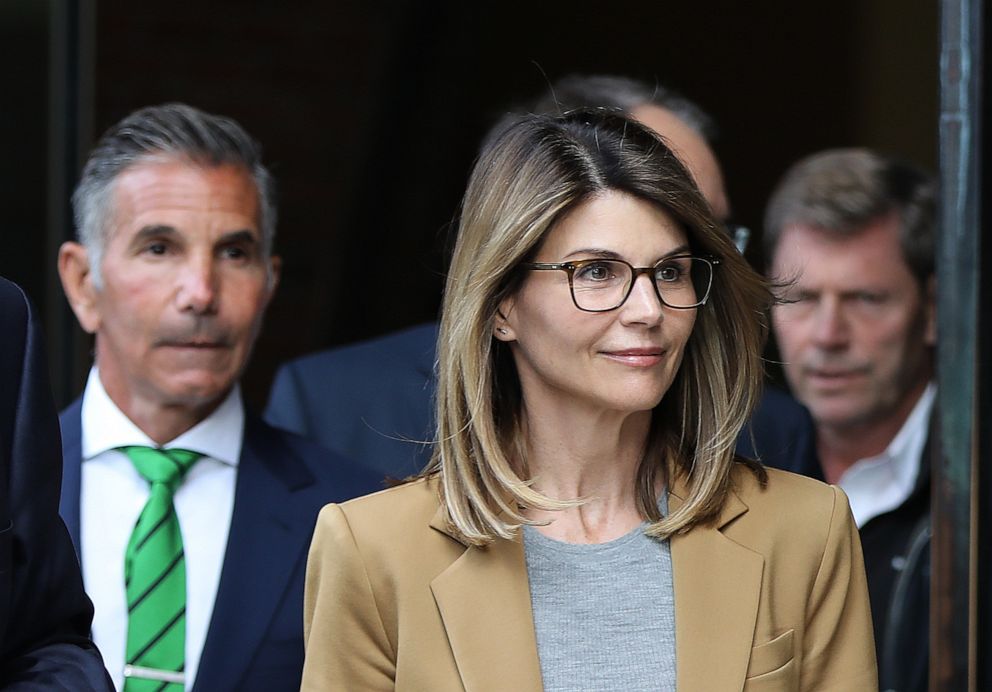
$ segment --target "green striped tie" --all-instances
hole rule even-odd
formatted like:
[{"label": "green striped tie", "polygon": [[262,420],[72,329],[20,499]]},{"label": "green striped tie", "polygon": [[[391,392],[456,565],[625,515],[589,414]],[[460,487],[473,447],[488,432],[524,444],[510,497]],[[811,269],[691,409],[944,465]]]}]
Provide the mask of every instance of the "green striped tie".
[{"label": "green striped tie", "polygon": [[128,623],[124,692],[180,692],[184,689],[185,643],[186,575],[182,536],[173,503],[174,493],[191,467],[202,455],[185,450],[130,446],[118,448],[132,461],[138,472],[151,484],[149,497],[137,521],[125,553],[125,582],[129,616]]}]

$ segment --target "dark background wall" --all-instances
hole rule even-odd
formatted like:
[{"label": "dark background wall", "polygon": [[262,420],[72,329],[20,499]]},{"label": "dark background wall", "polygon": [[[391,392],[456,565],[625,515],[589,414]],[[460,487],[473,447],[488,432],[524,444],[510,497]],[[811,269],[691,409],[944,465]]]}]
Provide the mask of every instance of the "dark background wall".
[{"label": "dark background wall", "polygon": [[[547,89],[547,83],[568,72],[621,73],[676,87],[711,111],[723,131],[718,145],[737,219],[758,230],[766,196],[785,167],[800,156],[825,147],[863,145],[898,153],[934,169],[937,137],[937,1],[840,0],[830,3],[794,3],[775,0],[629,3],[621,7],[556,0],[492,4],[401,0],[355,3],[197,0],[145,3],[99,0],[92,10],[91,51],[92,98],[83,99],[92,137],[136,107],[176,99],[237,118],[263,145],[280,187],[281,218],[277,248],[286,263],[283,280],[244,383],[249,400],[260,406],[278,362],[302,353],[379,334],[435,317],[443,278],[443,247],[479,140],[492,120],[512,104]],[[44,167],[37,164],[45,118],[37,81],[47,68],[36,41],[47,37],[44,13],[28,0],[0,5],[0,38],[33,36],[16,62],[4,61],[1,123],[5,150],[41,171],[27,178],[9,165],[0,174],[9,223],[4,226],[0,272],[27,283],[43,306],[58,305],[49,272],[57,244],[23,236],[44,233]],[[72,348],[58,341],[51,350]],[[81,385],[82,368],[72,376]]]},{"label": "dark background wall", "polygon": [[38,301],[46,291],[46,276],[43,269],[46,259],[46,178],[47,156],[48,57],[49,11],[44,5],[30,0],[9,0],[9,4],[0,4],[0,153],[0,207],[3,211],[0,226],[0,275],[16,280]]}]

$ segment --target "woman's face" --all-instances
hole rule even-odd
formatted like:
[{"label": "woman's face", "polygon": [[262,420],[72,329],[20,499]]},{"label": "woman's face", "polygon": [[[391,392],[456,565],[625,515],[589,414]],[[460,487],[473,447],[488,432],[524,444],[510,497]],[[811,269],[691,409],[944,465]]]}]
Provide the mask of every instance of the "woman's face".
[{"label": "woman's face", "polygon": [[[660,303],[650,276],[644,274],[637,277],[628,299],[617,309],[599,313],[581,311],[573,304],[566,271],[529,271],[519,291],[502,304],[495,337],[510,344],[529,415],[557,408],[581,407],[594,412],[616,411],[629,413],[654,409],[667,391],[677,372],[696,317],[696,309],[672,309]],[[560,262],[602,258],[621,258],[636,267],[652,266],[668,256],[689,253],[686,234],[673,218],[657,206],[624,193],[611,191],[582,203],[564,217],[547,233],[534,262]]]}]

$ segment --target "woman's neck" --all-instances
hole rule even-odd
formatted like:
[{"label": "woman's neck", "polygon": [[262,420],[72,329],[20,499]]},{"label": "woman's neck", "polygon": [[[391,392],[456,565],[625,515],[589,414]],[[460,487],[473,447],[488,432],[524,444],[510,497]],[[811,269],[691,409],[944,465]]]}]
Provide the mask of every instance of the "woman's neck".
[{"label": "woman's neck", "polygon": [[547,536],[572,543],[600,543],[625,535],[644,520],[638,511],[635,480],[647,441],[651,420],[651,411],[632,413],[592,413],[577,411],[527,411],[525,406],[523,427],[529,471],[536,490],[555,499],[585,499],[583,506],[561,511],[529,511],[530,518],[551,523],[537,528]]}]

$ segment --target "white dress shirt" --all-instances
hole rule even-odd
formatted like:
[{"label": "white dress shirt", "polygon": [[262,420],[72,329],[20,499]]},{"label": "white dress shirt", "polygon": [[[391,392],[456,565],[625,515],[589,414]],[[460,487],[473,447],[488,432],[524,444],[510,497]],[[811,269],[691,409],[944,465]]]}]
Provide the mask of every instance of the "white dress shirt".
[{"label": "white dress shirt", "polygon": [[[90,372],[81,407],[82,455],[80,522],[81,559],[85,587],[94,604],[93,636],[118,691],[123,687],[127,629],[127,603],[124,582],[124,556],[131,533],[149,495],[149,486],[126,456],[115,448],[128,445],[158,446],[117,407],[105,391],[95,367]],[[209,625],[222,568],[233,509],[236,478],[244,431],[244,408],[237,385],[212,415],[162,447],[187,449],[205,455],[194,464],[173,498],[183,538],[187,578],[186,638],[186,690],[192,688]]]},{"label": "white dress shirt", "polygon": [[859,460],[844,472],[838,483],[848,496],[853,515],[859,529],[875,517],[895,509],[908,500],[916,484],[920,469],[922,455],[929,431],[930,414],[935,396],[935,386],[932,382],[925,390],[900,430],[883,452],[877,456]]}]

